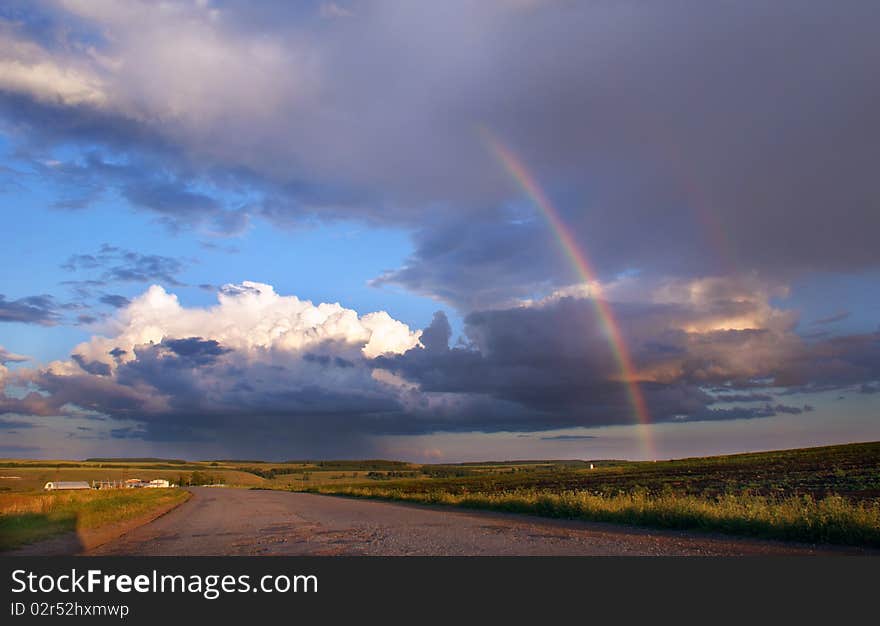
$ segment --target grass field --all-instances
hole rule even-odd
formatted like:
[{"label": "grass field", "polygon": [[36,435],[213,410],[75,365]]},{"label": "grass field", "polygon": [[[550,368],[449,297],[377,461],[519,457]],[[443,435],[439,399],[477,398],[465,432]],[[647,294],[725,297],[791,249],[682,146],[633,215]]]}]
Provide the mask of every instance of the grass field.
[{"label": "grass field", "polygon": [[[567,461],[516,461],[424,465],[386,460],[264,462],[252,460],[189,461],[160,459],[91,459],[83,461],[47,461],[0,459],[0,545],[8,544],[7,534],[31,540],[84,524],[98,524],[113,517],[114,507],[133,516],[168,490],[132,490],[78,494],[43,494],[42,487],[47,481],[76,480],[167,479],[180,485],[221,483],[231,487],[275,489],[391,499],[530,513],[546,516],[625,523],[667,528],[698,529],[792,540],[880,546],[880,442],[655,462],[631,462],[619,460]],[[15,531],[14,515],[36,515]]]},{"label": "grass field", "polygon": [[296,489],[312,485],[361,483],[379,475],[423,476],[417,466],[399,462],[379,461],[296,461],[284,463],[268,463],[257,461],[214,461],[194,462],[158,459],[93,459],[80,461],[0,459],[0,551],[48,538],[68,531],[98,528],[106,524],[136,518],[187,497],[187,492],[179,489],[153,489],[97,490],[77,492],[43,492],[43,486],[49,481],[119,481],[135,478],[146,481],[161,478],[180,485],[222,484],[231,487],[253,488]]},{"label": "grass field", "polygon": [[[465,476],[437,477],[422,481],[396,480],[378,484],[311,486],[309,492],[390,499],[529,513],[543,516],[644,525],[654,527],[708,530],[789,540],[880,546],[880,442],[773,452],[644,463],[598,462],[595,469],[563,464],[501,465],[467,467]],[[442,470],[452,474],[458,466],[445,466]]]},{"label": "grass field", "polygon": [[296,461],[281,463],[270,463],[258,461],[204,461],[200,462],[172,461],[158,459],[94,460],[77,461],[61,460],[44,461],[30,460],[0,459],[0,494],[10,492],[39,492],[48,481],[108,481],[135,478],[146,480],[163,478],[180,485],[221,483],[231,487],[291,489],[326,483],[339,484],[358,483],[378,477],[424,477],[421,466],[393,461]]},{"label": "grass field", "polygon": [[[52,481],[108,481],[135,478],[148,481],[154,479],[166,479],[175,484],[180,484],[180,478],[184,478],[184,485],[192,476],[192,471],[128,468],[91,468],[22,467],[18,468],[0,468],[0,494],[8,492],[32,492],[41,491],[45,483]],[[196,470],[197,475],[207,477],[209,482],[217,482],[245,487],[264,486],[265,480],[250,473],[231,470],[215,471],[200,470]]]},{"label": "grass field", "polygon": [[140,517],[165,506],[185,501],[189,494],[181,489],[116,489],[110,490],[71,491],[40,494],[32,493],[0,493],[0,551],[41,540],[63,532],[91,529]]}]

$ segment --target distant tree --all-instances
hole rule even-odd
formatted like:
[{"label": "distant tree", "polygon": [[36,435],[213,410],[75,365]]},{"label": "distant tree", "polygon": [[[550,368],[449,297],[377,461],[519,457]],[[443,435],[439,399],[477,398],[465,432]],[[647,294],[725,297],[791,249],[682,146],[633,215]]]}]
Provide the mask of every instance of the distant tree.
[{"label": "distant tree", "polygon": [[214,478],[210,475],[203,472],[197,471],[193,471],[190,476],[189,483],[191,485],[200,485],[213,484]]}]

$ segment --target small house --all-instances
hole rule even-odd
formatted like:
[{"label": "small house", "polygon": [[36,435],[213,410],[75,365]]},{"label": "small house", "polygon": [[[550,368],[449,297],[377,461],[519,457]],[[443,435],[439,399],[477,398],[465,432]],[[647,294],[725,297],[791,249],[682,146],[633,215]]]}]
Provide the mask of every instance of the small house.
[{"label": "small house", "polygon": [[170,488],[170,482],[165,479],[155,479],[148,482],[147,486],[151,488]]}]

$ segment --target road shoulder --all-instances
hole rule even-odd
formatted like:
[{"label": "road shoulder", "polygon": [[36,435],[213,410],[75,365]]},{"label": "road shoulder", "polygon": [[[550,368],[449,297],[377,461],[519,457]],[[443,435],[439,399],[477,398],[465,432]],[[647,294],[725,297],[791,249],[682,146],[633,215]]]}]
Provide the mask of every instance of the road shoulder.
[{"label": "road shoulder", "polygon": [[184,500],[165,504],[143,515],[130,519],[94,528],[82,529],[65,533],[33,543],[24,545],[9,551],[0,552],[1,556],[67,556],[80,555],[104,544],[117,539],[129,532],[152,522],[191,500],[193,496],[192,492],[187,490],[188,495]]}]

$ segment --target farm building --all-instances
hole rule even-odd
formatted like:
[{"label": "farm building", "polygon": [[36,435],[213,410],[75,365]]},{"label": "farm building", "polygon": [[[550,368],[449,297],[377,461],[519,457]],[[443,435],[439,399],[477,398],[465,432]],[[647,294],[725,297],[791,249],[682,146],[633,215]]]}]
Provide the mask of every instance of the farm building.
[{"label": "farm building", "polygon": [[44,490],[50,491],[51,490],[87,490],[91,488],[87,481],[56,481],[54,482],[47,482],[44,487]]},{"label": "farm building", "polygon": [[92,485],[94,489],[114,489],[121,488],[125,485],[122,481],[118,480],[105,480],[103,481],[93,481]]},{"label": "farm building", "polygon": [[149,481],[145,481],[138,479],[130,479],[128,480],[115,480],[93,481],[93,487],[96,489],[112,489],[135,488],[170,488],[172,485],[167,479],[154,479]]}]

